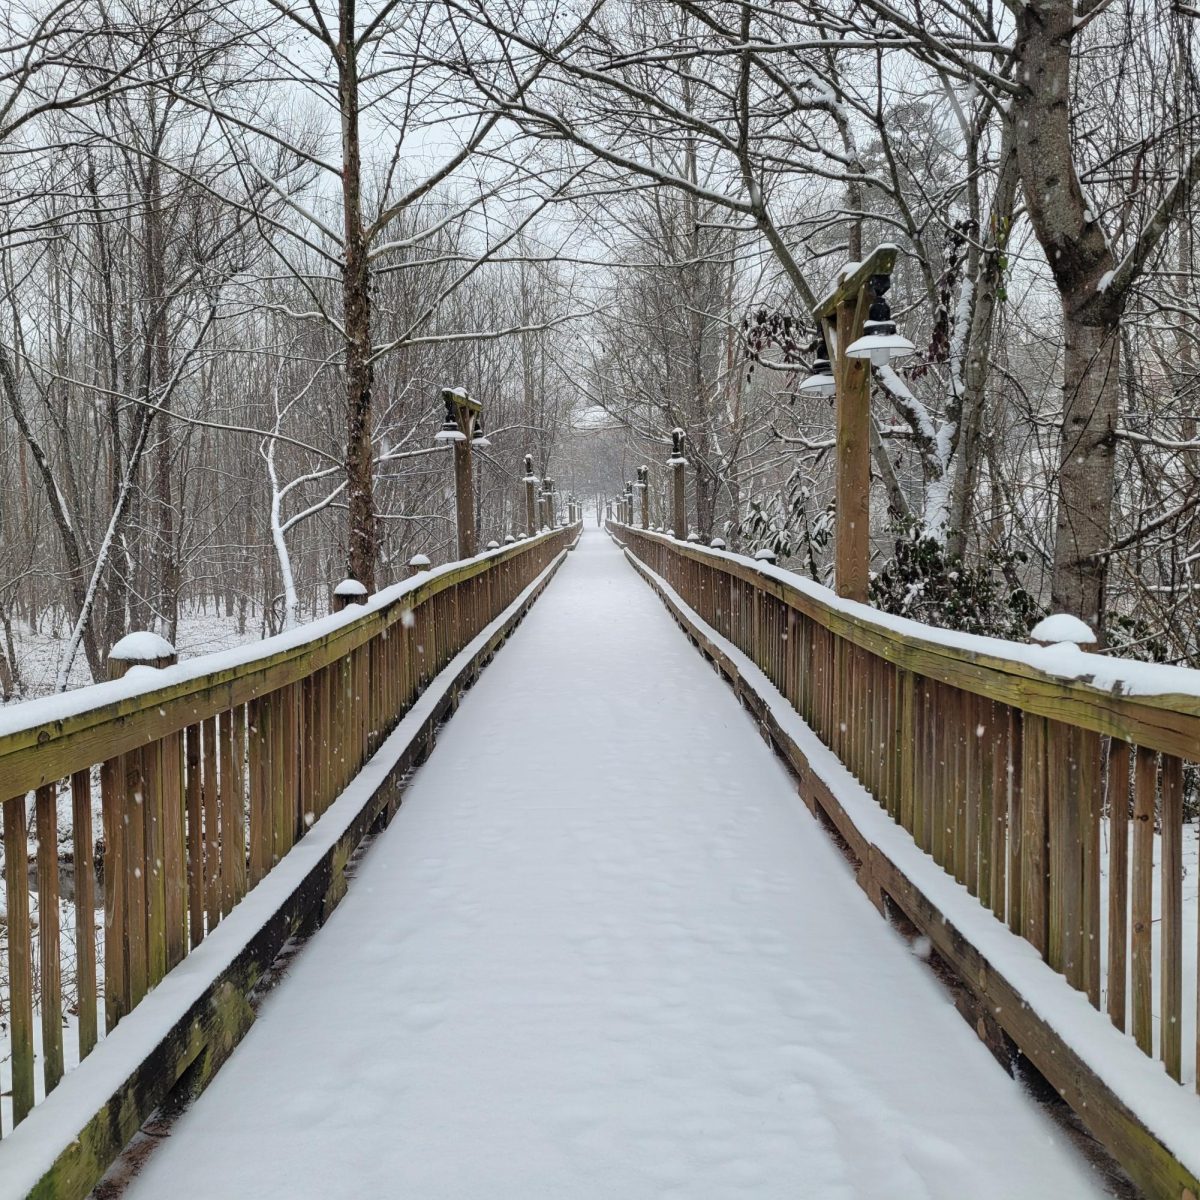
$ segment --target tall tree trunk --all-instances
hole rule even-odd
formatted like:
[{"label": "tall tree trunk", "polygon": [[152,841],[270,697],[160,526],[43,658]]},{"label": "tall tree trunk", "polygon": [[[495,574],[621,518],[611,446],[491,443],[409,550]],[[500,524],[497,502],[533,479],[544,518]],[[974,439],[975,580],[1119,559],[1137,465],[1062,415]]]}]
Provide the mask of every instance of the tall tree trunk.
[{"label": "tall tree trunk", "polygon": [[341,113],[344,244],[343,309],[346,344],[345,374],[347,410],[346,466],[348,498],[348,575],[374,592],[378,538],[373,500],[371,318],[369,259],[362,226],[361,168],[355,31],[356,13],[355,0],[341,0],[339,7],[339,100]]},{"label": "tall tree trunk", "polygon": [[1107,560],[1103,553],[1112,542],[1111,515],[1115,481],[1116,424],[1119,392],[1117,368],[1119,339],[1116,321],[1096,324],[1079,318],[1064,306],[1064,399],[1059,471],[1058,502],[1052,585],[1052,605],[1055,611],[1069,612],[1086,621],[1102,638],[1105,612]]},{"label": "tall tree trunk", "polygon": [[1106,288],[1115,264],[1104,232],[1084,200],[1074,162],[1070,114],[1072,42],[1076,27],[1072,0],[1034,0],[1019,11],[1016,56],[1024,68],[1016,73],[1022,84],[1013,105],[1019,167],[1030,218],[1058,288],[1062,307],[1064,339],[1063,399],[1056,535],[1051,591],[1053,608],[1081,617],[1103,639],[1106,599],[1104,550],[1112,543],[1111,516],[1115,466],[1115,434],[1119,392],[1117,366],[1120,299]]},{"label": "tall tree trunk", "polygon": [[990,211],[974,292],[963,377],[959,440],[956,448],[948,517],[947,551],[952,557],[965,558],[979,484],[982,455],[982,433],[992,341],[998,298],[1004,280],[1001,265],[1011,225],[1018,180],[1018,168],[1011,121],[1006,121],[1000,154],[1000,166]]},{"label": "tall tree trunk", "polygon": [[[46,496],[60,539],[67,567],[70,602],[69,610],[76,621],[85,608],[87,587],[82,548],[64,497],[58,486],[53,467],[27,417],[18,381],[7,353],[0,346],[0,378],[24,443],[30,450],[42,479]],[[95,681],[103,678],[100,656],[93,632],[89,626],[84,629],[83,644],[90,671]]]}]

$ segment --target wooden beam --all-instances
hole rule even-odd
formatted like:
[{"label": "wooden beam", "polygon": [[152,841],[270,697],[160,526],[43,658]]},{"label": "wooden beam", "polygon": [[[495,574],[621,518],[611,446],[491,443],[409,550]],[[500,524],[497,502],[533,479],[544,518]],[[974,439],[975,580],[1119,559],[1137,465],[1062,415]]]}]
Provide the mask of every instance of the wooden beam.
[{"label": "wooden beam", "polygon": [[842,304],[857,297],[866,286],[871,276],[877,274],[891,274],[899,251],[895,244],[883,243],[875,248],[867,258],[855,266],[852,272],[844,276],[834,288],[818,303],[813,312],[818,328],[822,320],[833,318]]}]

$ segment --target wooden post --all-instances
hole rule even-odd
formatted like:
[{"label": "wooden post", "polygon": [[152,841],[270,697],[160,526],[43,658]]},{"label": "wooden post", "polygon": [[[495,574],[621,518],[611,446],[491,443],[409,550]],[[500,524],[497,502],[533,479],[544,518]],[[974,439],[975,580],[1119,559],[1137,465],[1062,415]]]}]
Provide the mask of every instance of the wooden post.
[{"label": "wooden post", "polygon": [[361,582],[349,578],[342,581],[335,587],[332,600],[332,611],[337,612],[341,611],[351,604],[361,605],[366,603],[368,592],[366,588]]},{"label": "wooden post", "polygon": [[537,532],[537,501],[536,488],[539,481],[533,472],[533,463],[532,456],[527,454],[524,461],[526,473],[524,479],[526,503],[526,515],[527,535],[531,537]]},{"label": "wooden post", "polygon": [[410,559],[408,565],[408,571],[410,577],[423,571],[428,570],[431,564],[429,558],[423,554],[417,554]]},{"label": "wooden post", "polygon": [[[183,796],[175,787],[163,789],[162,744],[157,741],[116,759],[111,777],[112,824],[106,828],[105,873],[105,935],[106,965],[111,954],[114,968],[125,965],[119,980],[113,970],[106,970],[106,999],[109,1028],[143,998],[148,987],[159,981],[166,970],[166,896],[164,828],[164,804],[183,805]],[[143,631],[129,634],[109,650],[109,678],[119,679],[135,667],[165,668],[177,662],[174,647],[159,635]],[[170,824],[183,829],[183,811],[172,813]]]},{"label": "wooden post", "polygon": [[686,482],[685,473],[687,462],[683,455],[682,446],[684,431],[677,427],[673,432],[673,452],[668,464],[672,470],[673,500],[673,519],[674,536],[680,540],[685,540],[687,535],[686,498]]},{"label": "wooden post", "polygon": [[472,442],[478,438],[482,444],[488,444],[482,439],[481,403],[471,398],[461,389],[443,389],[442,395],[447,413],[442,427],[434,441],[453,443],[458,551],[459,558],[473,557],[476,552],[474,497],[474,480],[472,466]]},{"label": "wooden post", "polygon": [[837,387],[836,416],[837,461],[836,467],[835,583],[837,593],[846,598],[867,602],[869,581],[870,483],[870,361],[865,359],[847,357],[844,349],[861,335],[865,306],[858,296],[838,305],[834,372]]},{"label": "wooden post", "polygon": [[826,346],[832,349],[831,368],[835,379],[837,416],[835,586],[840,596],[864,602],[868,600],[870,516],[870,363],[868,359],[850,359],[845,350],[862,335],[869,304],[875,295],[871,279],[890,275],[898,252],[894,246],[886,244],[878,246],[862,263],[857,264],[813,310],[818,329],[824,325]]},{"label": "wooden post", "polygon": [[476,544],[474,522],[474,489],[472,465],[471,442],[469,437],[453,444],[458,544],[458,557],[462,559],[474,556]]},{"label": "wooden post", "polygon": [[638,487],[640,491],[640,507],[641,527],[645,530],[649,528],[649,494],[648,467],[644,465],[638,468]]}]

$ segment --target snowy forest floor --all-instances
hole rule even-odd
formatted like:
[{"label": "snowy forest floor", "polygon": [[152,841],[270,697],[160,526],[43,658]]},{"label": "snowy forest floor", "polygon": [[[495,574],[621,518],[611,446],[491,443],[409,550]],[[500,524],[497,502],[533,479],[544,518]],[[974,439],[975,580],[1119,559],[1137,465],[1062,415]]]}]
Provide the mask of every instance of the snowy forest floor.
[{"label": "snowy forest floor", "polygon": [[[206,609],[188,608],[180,614],[178,630],[174,645],[181,661],[259,640],[268,634],[259,612],[251,609],[246,616],[244,629],[240,629],[236,613],[222,614],[214,603]],[[12,697],[7,703],[16,703],[52,693],[70,633],[65,625],[56,629],[33,628],[26,622],[15,622],[14,627],[14,643],[22,687],[21,693]],[[84,655],[81,651],[76,657],[68,677],[68,688],[77,688],[92,682]],[[0,698],[0,707],[6,702]]]},{"label": "snowy forest floor", "polygon": [[980,1044],[932,973],[874,910],[747,715],[604,536],[590,531],[531,614],[469,694],[412,783],[398,817],[364,857],[347,897],[263,1001],[258,1022],[209,1088],[157,1144],[126,1193],[134,1200],[245,1195],[266,1198],[387,1196],[756,1197],[1079,1198],[1106,1195],[1101,1176]]}]

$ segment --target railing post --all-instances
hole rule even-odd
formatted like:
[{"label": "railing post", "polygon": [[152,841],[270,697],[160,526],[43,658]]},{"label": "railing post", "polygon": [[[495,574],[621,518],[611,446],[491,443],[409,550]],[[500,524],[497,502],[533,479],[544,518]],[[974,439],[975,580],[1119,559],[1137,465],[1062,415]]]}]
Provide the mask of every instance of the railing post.
[{"label": "railing post", "polygon": [[410,577],[428,569],[431,565],[428,557],[423,554],[417,554],[410,559],[408,565],[408,572]]},{"label": "railing post", "polygon": [[640,492],[640,507],[641,526],[644,531],[649,528],[649,484],[648,477],[649,473],[647,465],[643,465],[638,468],[638,488]]},{"label": "railing post", "polygon": [[539,481],[533,471],[533,464],[532,455],[526,454],[524,459],[525,473],[524,482],[525,490],[527,536],[533,537],[538,528],[537,515],[537,500],[536,489]]},{"label": "railing post", "polygon": [[[101,774],[103,819],[105,838],[105,977],[106,1027],[111,1030],[165,974],[167,967],[166,893],[165,864],[177,865],[180,847],[164,845],[165,804],[173,805],[170,826],[184,832],[181,779],[169,779],[163,769],[163,741],[156,741],[143,748],[122,755],[104,765]],[[119,641],[109,652],[109,679],[120,679],[135,667],[163,668],[176,664],[175,648],[158,634],[135,631]]]},{"label": "railing post", "polygon": [[685,431],[678,427],[672,432],[673,444],[673,452],[668,464],[672,468],[674,537],[683,541],[687,534],[686,498],[686,485],[685,472],[688,460],[683,456],[682,443]]},{"label": "railing post", "polygon": [[368,596],[367,588],[360,582],[351,578],[347,578],[339,583],[334,590],[332,602],[332,611],[337,612],[344,610],[348,605],[355,604],[360,605],[365,604]]},{"label": "railing post", "polygon": [[473,557],[476,552],[474,485],[472,465],[472,445],[476,443],[483,447],[489,444],[483,433],[481,402],[471,399],[463,389],[443,389],[442,393],[446,414],[442,428],[435,437],[436,442],[451,442],[453,448],[456,502],[456,521],[459,559]]},{"label": "railing post", "polygon": [[869,585],[870,481],[869,439],[871,366],[869,359],[849,358],[844,349],[861,335],[861,306],[856,296],[838,306],[835,376],[837,390],[836,415],[837,470],[836,477],[835,576],[836,590],[841,597],[867,602]]}]

